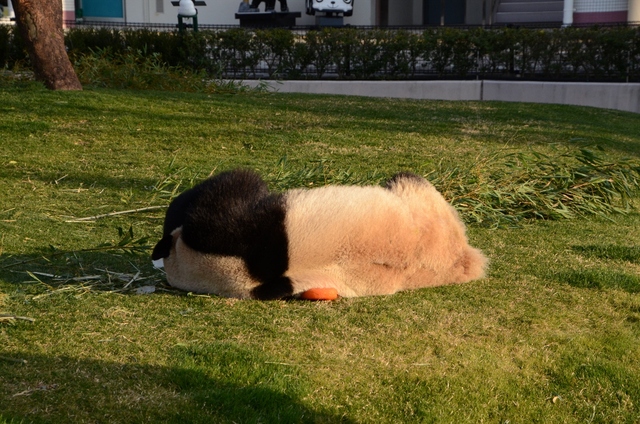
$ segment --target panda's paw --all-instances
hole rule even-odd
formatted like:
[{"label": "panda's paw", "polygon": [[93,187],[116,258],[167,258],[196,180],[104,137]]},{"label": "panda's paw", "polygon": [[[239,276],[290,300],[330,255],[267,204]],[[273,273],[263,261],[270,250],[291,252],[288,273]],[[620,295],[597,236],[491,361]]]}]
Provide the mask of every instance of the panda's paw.
[{"label": "panda's paw", "polygon": [[164,262],[163,258],[159,258],[161,259],[153,260],[152,261],[154,267],[159,269],[164,268]]}]

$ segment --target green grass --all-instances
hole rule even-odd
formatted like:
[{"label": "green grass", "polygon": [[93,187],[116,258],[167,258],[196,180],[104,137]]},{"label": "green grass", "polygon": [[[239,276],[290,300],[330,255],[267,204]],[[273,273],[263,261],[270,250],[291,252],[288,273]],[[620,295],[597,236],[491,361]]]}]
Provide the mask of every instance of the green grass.
[{"label": "green grass", "polygon": [[[578,215],[573,219],[521,221],[517,227],[469,225],[470,240],[492,259],[488,278],[468,284],[328,303],[238,301],[210,296],[190,296],[167,287],[161,273],[150,266],[148,247],[162,234],[162,208],[78,222],[78,218],[167,204],[172,195],[213,172],[241,166],[258,170],[275,189],[331,183],[378,183],[401,169],[440,177],[450,170],[483,170],[484,185],[498,190],[520,168],[507,168],[501,158],[516,152],[543,156],[570,166],[579,149],[595,150],[608,163],[637,165],[640,155],[640,119],[635,114],[578,107],[503,103],[431,102],[256,93],[200,94],[98,90],[70,93],[50,92],[30,85],[0,89],[0,312],[5,314],[0,323],[0,423],[133,422],[341,422],[352,423],[459,422],[570,422],[632,423],[640,421],[640,214]],[[153,294],[135,294],[143,286],[155,286]]]}]

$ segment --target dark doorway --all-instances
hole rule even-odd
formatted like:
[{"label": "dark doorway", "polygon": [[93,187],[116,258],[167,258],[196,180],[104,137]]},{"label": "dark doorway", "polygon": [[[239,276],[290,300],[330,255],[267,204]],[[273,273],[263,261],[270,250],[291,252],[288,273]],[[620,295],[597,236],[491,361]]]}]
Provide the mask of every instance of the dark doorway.
[{"label": "dark doorway", "polygon": [[389,4],[389,0],[376,0],[376,6],[377,10],[376,12],[377,20],[376,24],[379,26],[388,26],[388,16]]},{"label": "dark doorway", "polygon": [[466,0],[423,0],[423,22],[427,25],[456,25],[465,23],[466,4]]}]

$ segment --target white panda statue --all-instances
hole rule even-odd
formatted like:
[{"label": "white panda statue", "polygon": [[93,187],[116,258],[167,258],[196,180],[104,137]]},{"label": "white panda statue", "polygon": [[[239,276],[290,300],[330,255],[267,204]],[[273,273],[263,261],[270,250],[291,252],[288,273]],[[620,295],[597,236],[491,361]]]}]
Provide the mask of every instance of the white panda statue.
[{"label": "white panda statue", "polygon": [[327,289],[336,295],[327,298],[391,294],[403,290],[467,282],[484,276],[487,260],[481,251],[468,244],[464,225],[455,210],[427,180],[414,174],[398,173],[384,186],[327,186],[310,189],[295,189],[280,193],[271,193],[259,175],[249,170],[233,170],[216,175],[186,191],[173,200],[167,211],[162,238],[153,249],[152,259],[157,266],[164,266],[168,283],[174,287],[196,293],[209,293],[227,297],[260,299],[313,298],[304,295],[316,289]]}]

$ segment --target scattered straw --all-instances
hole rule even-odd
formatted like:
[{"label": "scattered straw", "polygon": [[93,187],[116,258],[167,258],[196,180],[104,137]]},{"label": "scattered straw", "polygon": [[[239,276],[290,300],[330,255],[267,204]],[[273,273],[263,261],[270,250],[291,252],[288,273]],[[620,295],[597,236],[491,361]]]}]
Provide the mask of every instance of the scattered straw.
[{"label": "scattered straw", "polygon": [[12,323],[16,321],[17,320],[22,320],[30,322],[35,322],[34,318],[27,317],[8,314],[0,314],[0,322],[5,322]]},{"label": "scattered straw", "polygon": [[0,361],[3,361],[16,363],[23,364],[27,364],[28,361],[24,359],[20,358],[14,358],[2,356],[0,356]]},{"label": "scattered straw", "polygon": [[41,385],[35,388],[31,388],[21,392],[12,395],[12,397],[24,396],[28,396],[35,392],[40,391],[47,391],[54,390],[58,388],[58,384],[53,384],[49,385],[41,384]]},{"label": "scattered straw", "polygon": [[[72,293],[78,296],[82,295],[88,292],[98,290],[104,292],[119,293],[137,290],[141,282],[146,286],[152,286],[161,281],[158,274],[142,276],[142,272],[138,270],[133,274],[112,271],[96,268],[91,275],[72,277],[67,277],[39,272],[26,271],[27,275],[33,278],[36,283],[41,284],[46,291],[43,293],[33,296],[31,300],[40,300],[53,295],[57,295],[63,293]],[[100,272],[100,274],[95,274],[95,272]],[[45,277],[47,281],[42,281]],[[134,283],[138,283],[134,287]]]},{"label": "scattered straw", "polygon": [[114,216],[143,212],[167,208],[167,206],[150,206],[146,207],[134,209],[103,214],[93,216],[78,218],[71,220],[66,220],[65,223],[83,222],[94,221],[103,218]]}]

